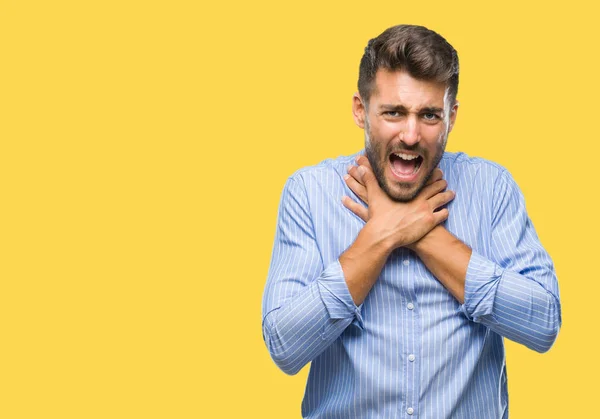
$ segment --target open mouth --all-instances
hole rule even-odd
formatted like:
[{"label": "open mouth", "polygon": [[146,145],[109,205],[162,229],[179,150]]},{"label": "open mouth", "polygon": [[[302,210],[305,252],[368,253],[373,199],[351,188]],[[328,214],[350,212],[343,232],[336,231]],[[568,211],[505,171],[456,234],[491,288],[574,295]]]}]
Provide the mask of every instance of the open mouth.
[{"label": "open mouth", "polygon": [[392,172],[398,177],[402,179],[409,179],[414,177],[420,169],[423,159],[420,155],[415,154],[411,154],[403,152],[399,152],[390,154],[389,159],[391,164],[390,165]]}]

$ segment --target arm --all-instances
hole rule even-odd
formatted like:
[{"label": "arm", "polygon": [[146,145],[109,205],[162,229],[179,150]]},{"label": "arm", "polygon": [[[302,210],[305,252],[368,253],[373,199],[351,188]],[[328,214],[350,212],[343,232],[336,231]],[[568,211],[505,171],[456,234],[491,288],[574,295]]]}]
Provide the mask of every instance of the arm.
[{"label": "arm", "polygon": [[[397,247],[416,241],[438,224],[447,218],[447,209],[434,214],[434,210],[450,201],[454,195],[450,192],[441,192],[445,187],[445,181],[441,180],[428,185],[411,204],[394,203],[383,193],[372,188],[370,221],[362,229],[354,243],[335,261],[327,266],[323,266],[315,237],[305,190],[301,181],[290,179],[285,187],[281,203],[273,256],[263,302],[263,335],[273,360],[285,373],[294,374],[320,354],[351,324],[363,327],[359,307],[375,282],[390,252]],[[370,172],[364,179],[369,183],[378,182]]]},{"label": "arm", "polygon": [[[494,218],[491,231],[492,261],[475,252],[441,226],[437,226],[421,239],[408,247],[414,250],[431,272],[461,304],[461,309],[470,320],[484,324],[496,332],[539,352],[545,352],[552,346],[561,324],[561,314],[557,282],[551,260],[541,245],[526,213],[522,194],[510,176],[505,172],[500,176],[494,191]],[[351,170],[352,177],[347,179],[348,186],[364,200],[368,199],[362,179]],[[364,219],[368,219],[368,214],[358,212],[358,207],[346,206]]]},{"label": "arm", "polygon": [[[417,254],[432,273],[455,297],[461,304],[461,309],[470,320],[483,324],[501,335],[539,352],[545,352],[549,350],[556,338],[561,322],[559,297],[552,292],[552,283],[556,281],[550,260],[538,243],[531,242],[532,247],[525,251],[518,239],[502,250],[511,250],[502,257],[499,249],[495,248],[494,259],[499,255],[505,263],[501,265],[475,252],[442,227],[438,226],[413,247]],[[502,233],[495,231],[492,238],[493,243],[498,241],[497,235]],[[530,259],[525,254],[532,250],[534,253]],[[520,232],[524,237],[531,234],[524,230]],[[525,263],[518,260],[523,257],[529,260]],[[510,241],[513,237],[504,237]]]},{"label": "arm", "polygon": [[527,214],[522,193],[508,172],[503,172],[499,177],[494,188],[490,259],[473,251],[466,271],[464,304],[461,308],[468,317],[474,321],[485,325],[499,334],[539,352],[545,352],[551,348],[557,336],[561,323],[561,312],[558,285],[552,261],[542,246]]},{"label": "arm", "polygon": [[442,226],[438,226],[420,240],[410,247],[417,255],[432,273],[461,304],[464,304],[465,283],[467,268],[472,252],[468,246],[449,232]]},{"label": "arm", "polygon": [[263,300],[263,337],[271,355],[278,367],[288,374],[295,374],[324,350],[353,322],[357,327],[362,327],[360,308],[355,305],[348,291],[340,264],[337,260],[327,266],[323,265],[315,237],[306,192],[301,179],[290,178],[286,184],[281,199],[274,248]]},{"label": "arm", "polygon": [[448,217],[448,209],[435,210],[455,198],[452,191],[444,191],[447,184],[441,177],[441,171],[429,181],[419,194],[409,203],[394,202],[381,189],[370,167],[360,165],[357,171],[365,185],[370,205],[367,210],[347,197],[343,199],[344,205],[354,207],[365,214],[364,221],[368,220],[355,241],[339,259],[343,270],[348,288],[356,304],[362,303],[376,281],[390,253],[396,248],[412,245]]}]

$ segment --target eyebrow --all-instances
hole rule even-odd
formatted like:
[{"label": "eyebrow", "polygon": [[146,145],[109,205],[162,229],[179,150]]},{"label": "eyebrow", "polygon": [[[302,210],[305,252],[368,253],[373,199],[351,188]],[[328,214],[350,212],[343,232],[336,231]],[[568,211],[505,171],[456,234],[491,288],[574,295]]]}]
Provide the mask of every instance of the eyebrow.
[{"label": "eyebrow", "polygon": [[[406,112],[407,110],[405,106],[401,105],[388,105],[384,104],[379,106],[379,109],[383,111],[402,111]],[[443,113],[443,108],[433,107],[425,107],[421,109],[420,108],[419,112],[434,113]]]}]

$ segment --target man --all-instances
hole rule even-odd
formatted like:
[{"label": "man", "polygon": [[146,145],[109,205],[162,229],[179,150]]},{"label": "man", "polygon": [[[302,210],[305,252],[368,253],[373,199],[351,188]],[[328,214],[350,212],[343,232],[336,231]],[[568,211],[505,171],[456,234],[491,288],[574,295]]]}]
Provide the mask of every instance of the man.
[{"label": "man", "polygon": [[456,50],[439,35],[423,27],[403,25],[390,28],[369,43],[360,64],[358,90],[353,99],[354,120],[365,132],[365,152],[302,169],[289,178],[283,192],[272,260],[263,301],[263,336],[273,359],[282,370],[292,375],[312,361],[302,409],[303,418],[508,418],[508,401],[503,336],[542,353],[552,346],[561,324],[559,293],[552,261],[539,242],[525,210],[523,196],[509,173],[494,162],[443,151],[457,115],[458,61]]}]

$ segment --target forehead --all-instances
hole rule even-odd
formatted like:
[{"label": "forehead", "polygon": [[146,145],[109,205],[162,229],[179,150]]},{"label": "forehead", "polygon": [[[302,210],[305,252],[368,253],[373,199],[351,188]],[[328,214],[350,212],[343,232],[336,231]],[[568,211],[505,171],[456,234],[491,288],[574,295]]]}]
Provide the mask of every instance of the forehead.
[{"label": "forehead", "polygon": [[371,104],[381,105],[385,104],[402,105],[409,108],[434,106],[439,107],[443,107],[446,90],[446,84],[438,82],[415,79],[405,71],[392,71],[384,69],[379,69],[376,74],[375,81],[375,88],[372,93],[370,100]]}]

